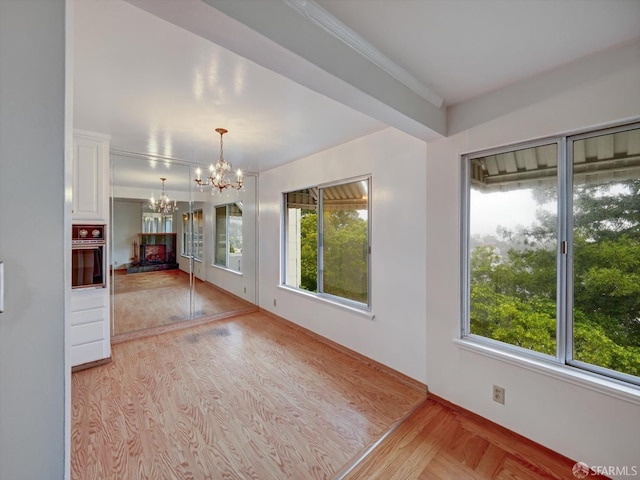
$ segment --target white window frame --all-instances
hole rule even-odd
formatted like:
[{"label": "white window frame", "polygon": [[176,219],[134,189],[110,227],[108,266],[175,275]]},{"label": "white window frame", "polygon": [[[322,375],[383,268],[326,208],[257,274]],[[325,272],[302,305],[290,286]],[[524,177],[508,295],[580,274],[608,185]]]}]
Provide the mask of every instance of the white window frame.
[{"label": "white window frame", "polygon": [[190,240],[193,225],[192,224],[192,218],[190,212],[182,213],[182,235],[181,256],[189,258],[191,257],[190,246],[193,244]]},{"label": "white window frame", "polygon": [[[528,365],[551,364],[580,375],[586,373],[587,378],[592,377],[610,380],[615,384],[630,386],[632,391],[640,390],[640,378],[630,375],[573,359],[573,291],[572,280],[573,236],[573,142],[602,135],[640,128],[640,123],[634,123],[587,131],[577,134],[552,137],[461,155],[461,237],[460,241],[461,253],[461,317],[459,342],[463,348],[482,351],[490,356],[503,359],[511,363],[520,358]],[[557,219],[556,276],[557,280],[556,317],[556,355],[552,356],[471,333],[470,316],[470,253],[469,249],[470,227],[471,160],[484,157],[538,146],[547,145],[557,142],[558,148],[557,193]],[[469,348],[469,344],[476,344],[481,348]],[[636,393],[631,396],[636,400]]]},{"label": "white window frame", "polygon": [[[215,205],[213,208],[213,238],[215,239],[213,247],[212,258],[212,266],[227,270],[237,274],[241,274],[243,269],[242,265],[239,271],[229,267],[230,261],[230,241],[229,237],[230,217],[230,211],[231,207],[235,206],[240,209],[242,214],[241,216],[244,226],[244,213],[240,202],[232,202],[227,204]],[[217,263],[216,258],[218,238],[217,237],[217,209],[225,207],[225,259],[224,264]],[[242,250],[244,251],[244,239]]]},{"label": "white window frame", "polygon": [[[181,256],[188,258],[192,258],[196,261],[202,262],[202,257],[204,246],[204,213],[202,208],[184,213],[182,217],[182,239]],[[200,213],[199,220],[200,223],[199,228],[202,233],[202,238],[196,240],[196,225],[194,219],[198,211]],[[201,256],[197,256],[199,252]]]},{"label": "white window frame", "polygon": [[[372,222],[372,175],[365,175],[322,184],[304,187],[284,192],[282,196],[281,234],[283,238],[281,252],[281,272],[280,287],[293,290],[318,299],[322,299],[334,304],[344,306],[356,311],[370,313],[372,302],[372,281],[371,260],[372,250],[371,246]],[[353,183],[363,181],[367,183],[367,275],[367,303],[361,302],[328,293],[322,291],[324,269],[322,268],[323,262],[323,237],[322,232],[323,224],[322,220],[323,202],[322,189]],[[317,293],[287,284],[287,263],[288,253],[287,246],[288,242],[287,233],[288,212],[287,195],[307,188],[316,188],[318,192],[317,208],[318,218],[317,235],[318,239],[317,252]]]}]

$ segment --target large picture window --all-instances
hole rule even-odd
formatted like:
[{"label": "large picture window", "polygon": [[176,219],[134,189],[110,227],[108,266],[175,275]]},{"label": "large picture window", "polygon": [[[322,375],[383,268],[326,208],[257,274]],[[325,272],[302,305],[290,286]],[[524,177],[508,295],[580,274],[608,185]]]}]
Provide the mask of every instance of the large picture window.
[{"label": "large picture window", "polygon": [[239,272],[242,272],[242,250],[243,246],[242,237],[242,202],[234,203],[215,207],[215,236],[216,240],[214,256],[214,264],[226,268]]},{"label": "large picture window", "polygon": [[463,336],[514,351],[526,353],[640,385],[640,127],[634,125],[471,155],[463,157],[465,205],[463,245],[464,264],[463,285]]},{"label": "large picture window", "polygon": [[307,188],[284,194],[285,220],[284,284],[362,307],[368,307],[370,303],[369,193],[371,179],[367,177],[346,183]]}]

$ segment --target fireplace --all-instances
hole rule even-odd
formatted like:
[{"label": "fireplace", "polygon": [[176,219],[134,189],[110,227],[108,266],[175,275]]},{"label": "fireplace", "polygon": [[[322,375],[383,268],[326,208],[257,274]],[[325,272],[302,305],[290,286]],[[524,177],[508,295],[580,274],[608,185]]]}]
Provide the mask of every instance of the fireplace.
[{"label": "fireplace", "polygon": [[132,262],[127,265],[127,273],[132,273],[147,272],[163,270],[178,269],[179,265],[176,261],[176,232],[166,232],[164,233],[140,233],[138,237],[139,242],[133,242],[134,257]]},{"label": "fireplace", "polygon": [[161,264],[167,262],[167,248],[166,244],[141,244],[140,247],[140,264],[143,265]]}]

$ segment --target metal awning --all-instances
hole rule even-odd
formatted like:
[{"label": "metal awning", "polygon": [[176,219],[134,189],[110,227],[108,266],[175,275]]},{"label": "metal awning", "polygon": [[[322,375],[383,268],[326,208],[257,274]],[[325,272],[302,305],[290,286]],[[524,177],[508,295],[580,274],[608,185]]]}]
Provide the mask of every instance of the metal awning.
[{"label": "metal awning", "polygon": [[[474,187],[484,189],[510,189],[528,186],[556,183],[558,155],[556,143],[472,159],[471,164],[471,182]],[[580,178],[581,182],[603,182],[613,179],[639,178],[640,172],[640,130],[636,129],[579,140],[573,143],[573,177]]]},{"label": "metal awning", "polygon": [[323,196],[323,205],[325,210],[352,209],[367,209],[368,203],[367,181],[358,181],[350,183],[330,186],[321,188],[315,187],[304,189],[287,194],[287,208],[297,208],[309,210],[317,210],[319,190]]}]

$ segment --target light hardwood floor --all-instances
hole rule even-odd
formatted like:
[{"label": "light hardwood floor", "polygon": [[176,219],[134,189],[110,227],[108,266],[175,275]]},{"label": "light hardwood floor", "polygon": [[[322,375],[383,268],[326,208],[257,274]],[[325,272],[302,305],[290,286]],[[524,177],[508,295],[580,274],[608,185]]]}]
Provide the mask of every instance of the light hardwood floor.
[{"label": "light hardwood floor", "polygon": [[[172,270],[127,274],[119,270],[115,271],[112,278],[114,285],[114,336],[178,323],[190,322],[190,310],[189,279],[188,274],[178,269]],[[196,318],[217,315],[230,312],[239,312],[253,305],[223,291],[206,282],[196,279],[194,305]]]},{"label": "light hardwood floor", "polygon": [[72,374],[72,480],[181,479],[377,479],[494,480],[575,479],[571,471],[574,462],[441,399],[429,399],[417,383],[324,342],[265,313],[254,313],[113,346],[113,363]]},{"label": "light hardwood floor", "polygon": [[[367,457],[343,478],[350,480],[361,479],[399,480],[537,480],[542,479],[575,480],[572,469],[576,462],[566,458],[476,415],[452,405],[436,396],[429,399],[384,440],[372,454]],[[588,479],[603,479],[606,477],[589,475]]]},{"label": "light hardwood floor", "polygon": [[142,479],[329,479],[361,455],[364,450],[382,437],[392,425],[425,399],[426,394],[401,377],[382,373],[379,369],[322,342],[262,313],[255,313],[148,338],[114,345],[112,364],[72,373],[72,476],[73,480]]}]

